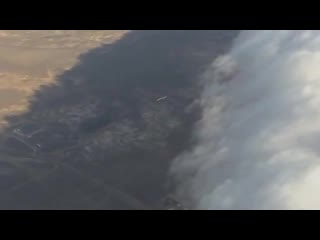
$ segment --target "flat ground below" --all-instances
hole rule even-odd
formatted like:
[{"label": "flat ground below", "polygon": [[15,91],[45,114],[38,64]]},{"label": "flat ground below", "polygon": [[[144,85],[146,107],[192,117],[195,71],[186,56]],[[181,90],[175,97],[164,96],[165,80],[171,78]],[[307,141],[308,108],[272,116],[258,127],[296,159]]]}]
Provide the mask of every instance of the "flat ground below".
[{"label": "flat ground below", "polygon": [[200,75],[213,59],[227,50],[236,32],[232,31],[198,31],[194,30],[176,31],[0,31],[0,118],[3,130],[0,136],[0,209],[136,209],[161,208],[160,199],[172,193],[174,186],[168,173],[173,159],[191,146],[194,123],[200,118],[201,110],[197,100],[202,89]]},{"label": "flat ground below", "polygon": [[81,31],[64,31],[43,30],[39,31],[11,30],[0,30],[0,124],[0,128],[6,125],[5,118],[10,115],[26,111],[28,109],[29,97],[33,95],[34,91],[42,85],[46,85],[53,84],[56,77],[64,71],[71,68],[77,63],[79,55],[103,44],[111,43],[120,38],[127,31],[119,30],[92,31],[87,30]]}]

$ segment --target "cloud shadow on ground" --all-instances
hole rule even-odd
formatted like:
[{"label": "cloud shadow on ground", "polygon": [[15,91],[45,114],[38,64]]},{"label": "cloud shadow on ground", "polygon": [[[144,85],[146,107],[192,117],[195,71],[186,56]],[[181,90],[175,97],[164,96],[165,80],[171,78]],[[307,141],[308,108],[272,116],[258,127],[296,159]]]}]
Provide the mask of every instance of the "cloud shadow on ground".
[{"label": "cloud shadow on ground", "polygon": [[[0,209],[134,209],[157,208],[160,199],[170,193],[171,187],[168,180],[167,171],[173,159],[190,145],[191,134],[194,124],[200,115],[200,109],[189,107],[200,94],[199,75],[215,56],[224,52],[230,44],[237,31],[166,31],[131,31],[118,41],[91,50],[80,56],[78,65],[58,76],[55,84],[41,87],[30,100],[30,110],[24,114],[8,118],[9,126],[4,135],[6,140],[16,126],[24,127],[26,132],[32,127],[23,125],[36,125],[36,129],[41,127],[46,130],[28,139],[34,147],[38,142],[42,145],[36,158],[16,142],[6,142],[0,157],[0,168],[8,169],[8,173],[0,175],[1,182]],[[155,99],[162,96],[168,96],[167,100],[156,103]],[[171,119],[176,119],[177,126],[173,127]],[[79,111],[83,113],[80,118]]]}]

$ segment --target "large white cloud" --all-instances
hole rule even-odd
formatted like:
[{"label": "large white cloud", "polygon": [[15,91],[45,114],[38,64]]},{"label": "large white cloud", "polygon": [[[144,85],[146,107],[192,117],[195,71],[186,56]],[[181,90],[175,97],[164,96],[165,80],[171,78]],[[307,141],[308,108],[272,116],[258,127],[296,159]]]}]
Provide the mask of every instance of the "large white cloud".
[{"label": "large white cloud", "polygon": [[204,111],[203,116],[195,132],[198,144],[192,150],[181,155],[173,162],[172,173],[176,176],[179,186],[179,194],[192,200],[193,205],[200,209],[320,209],[320,31],[263,31],[243,31],[237,38],[229,53],[216,59],[204,75],[206,83],[201,101]]}]

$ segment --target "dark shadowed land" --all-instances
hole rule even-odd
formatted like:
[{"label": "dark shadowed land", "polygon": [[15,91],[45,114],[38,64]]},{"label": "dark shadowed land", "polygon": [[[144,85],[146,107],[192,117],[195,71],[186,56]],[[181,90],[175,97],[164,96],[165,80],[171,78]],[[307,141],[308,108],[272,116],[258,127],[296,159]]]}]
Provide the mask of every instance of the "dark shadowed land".
[{"label": "dark shadowed land", "polygon": [[131,31],[115,43],[103,45],[82,55],[79,64],[59,76],[55,84],[41,87],[30,100],[30,108],[26,113],[8,118],[9,126],[1,136],[0,175],[0,209],[161,209],[160,201],[173,190],[167,175],[171,161],[191,144],[191,135],[194,124],[201,114],[200,109],[194,103],[200,92],[199,75],[208,64],[218,55],[226,51],[237,32],[233,31]]}]

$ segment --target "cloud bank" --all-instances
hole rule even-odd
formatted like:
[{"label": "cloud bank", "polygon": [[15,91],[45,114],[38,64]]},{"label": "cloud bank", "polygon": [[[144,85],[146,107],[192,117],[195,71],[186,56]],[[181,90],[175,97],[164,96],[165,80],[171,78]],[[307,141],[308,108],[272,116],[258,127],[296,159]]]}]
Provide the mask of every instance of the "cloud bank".
[{"label": "cloud bank", "polygon": [[189,199],[195,209],[320,209],[320,31],[258,31],[242,31],[235,40],[232,48],[226,55],[218,57],[204,74],[205,85],[201,100],[203,116],[195,131],[196,145],[192,150],[181,155],[174,161],[171,171],[178,183],[178,196]]}]

